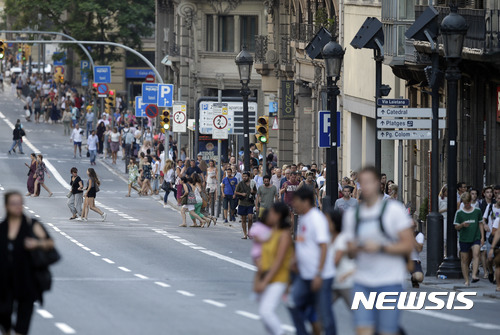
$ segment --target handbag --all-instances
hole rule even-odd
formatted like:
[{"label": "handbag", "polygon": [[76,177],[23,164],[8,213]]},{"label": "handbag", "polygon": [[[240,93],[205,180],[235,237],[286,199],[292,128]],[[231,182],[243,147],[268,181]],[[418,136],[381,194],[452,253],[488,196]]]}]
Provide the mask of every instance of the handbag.
[{"label": "handbag", "polygon": [[66,195],[68,197],[66,198],[71,198],[72,194],[72,191],[68,191],[70,192]]},{"label": "handbag", "polygon": [[187,197],[187,204],[190,205],[196,205],[197,203],[196,196],[194,192],[190,186],[188,184],[188,189],[189,191]]},{"label": "handbag", "polygon": [[165,191],[170,190],[171,188],[171,183],[164,180],[161,186],[161,189]]},{"label": "handbag", "polygon": [[90,153],[87,149],[86,156],[86,157],[90,157]]}]

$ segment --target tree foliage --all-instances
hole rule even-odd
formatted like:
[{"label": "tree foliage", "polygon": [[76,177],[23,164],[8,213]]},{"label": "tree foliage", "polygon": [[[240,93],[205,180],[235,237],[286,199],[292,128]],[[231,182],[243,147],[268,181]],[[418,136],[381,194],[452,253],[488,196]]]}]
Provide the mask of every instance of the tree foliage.
[{"label": "tree foliage", "polygon": [[[23,29],[61,31],[79,40],[100,41],[107,41],[121,43],[140,50],[142,46],[142,38],[152,35],[154,27],[155,0],[5,0],[5,13],[8,24],[14,29]],[[107,63],[121,59],[121,54],[115,52],[115,48],[110,46],[90,46],[92,57],[102,63]],[[82,53],[76,47],[75,52]]]}]

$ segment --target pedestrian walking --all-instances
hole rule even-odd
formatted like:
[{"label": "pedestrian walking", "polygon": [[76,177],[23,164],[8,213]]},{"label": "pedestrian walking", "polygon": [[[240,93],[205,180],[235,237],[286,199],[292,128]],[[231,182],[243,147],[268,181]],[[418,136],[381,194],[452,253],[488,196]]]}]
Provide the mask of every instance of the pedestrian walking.
[{"label": "pedestrian walking", "polygon": [[152,164],[151,166],[152,158],[149,156],[144,156],[143,161],[141,172],[141,177],[142,185],[140,195],[145,195],[145,196],[149,195],[149,191],[153,192],[152,191],[151,185],[152,173]]},{"label": "pedestrian walking", "polygon": [[74,148],[74,157],[72,158],[76,158],[77,147],[79,152],[80,158],[82,157],[81,153],[81,149],[83,133],[83,129],[80,129],[79,124],[77,123],[71,134],[70,141],[71,142],[73,142]]},{"label": "pedestrian walking", "polygon": [[223,198],[223,208],[225,223],[228,223],[228,219],[231,221],[235,221],[235,210],[237,206],[237,201],[235,193],[236,187],[238,183],[236,178],[232,176],[232,169],[227,167],[226,172],[226,176],[223,180],[221,184],[221,191]]},{"label": "pedestrian walking", "polygon": [[132,188],[138,192],[139,194],[141,189],[136,186],[138,182],[139,176],[139,170],[135,160],[135,158],[131,157],[129,162],[128,169],[129,173],[128,184],[128,195],[127,193],[126,197],[130,197],[131,195],[131,190]]},{"label": "pedestrian walking", "polygon": [[92,165],[96,165],[96,161],[98,146],[98,141],[99,141],[95,130],[92,130],[91,135],[88,137],[87,142],[87,149],[89,153],[90,160],[90,164]]},{"label": "pedestrian walking", "polygon": [[68,195],[68,199],[67,204],[69,208],[73,215],[68,219],[72,220],[76,219],[82,216],[83,192],[84,185],[82,179],[78,175],[78,171],[76,167],[71,167],[71,174],[70,185],[71,189]]},{"label": "pedestrian walking", "polygon": [[276,187],[271,184],[271,179],[269,175],[263,176],[263,185],[258,188],[256,201],[258,218],[261,219],[265,211],[270,209],[274,202],[278,202],[278,192]]},{"label": "pedestrian walking", "polygon": [[[38,249],[46,251],[54,249],[54,243],[41,223],[33,219],[29,219],[23,212],[23,199],[20,192],[5,192],[5,207],[6,217],[0,224],[0,307],[0,334],[11,334],[12,329],[16,334],[28,334],[34,306],[34,301],[42,301],[42,293],[37,284],[36,272],[32,264],[31,251]],[[12,317],[15,313],[16,321],[13,326]]]},{"label": "pedestrian walking", "polygon": [[29,165],[26,162],[25,164],[29,169],[28,173],[27,188],[28,192],[27,192],[26,196],[31,196],[35,191],[34,187],[36,176],[37,157],[35,153],[31,153],[30,157],[31,161]]},{"label": "pedestrian walking", "polygon": [[196,220],[203,222],[203,220],[195,211],[195,205],[197,204],[198,200],[195,193],[195,188],[192,179],[187,177],[182,177],[182,183],[184,192],[181,198],[181,201],[183,204],[181,212],[183,222],[179,227],[187,227],[186,221],[186,217],[185,213],[188,212],[193,219],[193,225],[190,227],[199,227],[201,226],[196,224]]},{"label": "pedestrian walking", "polygon": [[297,180],[297,172],[290,172],[289,177],[290,179],[284,182],[282,186],[280,191],[280,195],[283,195],[283,201],[289,206],[290,212],[290,217],[292,226],[293,228],[294,222],[294,208],[292,204],[293,199],[294,195],[297,190],[299,183]]},{"label": "pedestrian walking", "polygon": [[[414,238],[412,230],[412,221],[402,203],[390,200],[383,200],[383,196],[380,192],[380,174],[375,167],[367,167],[354,176],[360,179],[358,190],[362,190],[362,202],[357,206],[348,210],[345,214],[343,222],[348,243],[348,252],[350,257],[355,258],[356,268],[353,292],[358,292],[368,297],[372,291],[378,294],[384,292],[403,292],[403,283],[407,278],[407,259],[414,247]],[[400,312],[395,302],[385,304],[396,307],[392,309],[366,309],[362,303],[357,310],[353,310],[355,327],[358,334],[400,334]]]},{"label": "pedestrian walking", "polygon": [[420,254],[422,252],[425,238],[423,234],[417,230],[417,224],[415,220],[413,220],[412,228],[414,233],[414,242],[413,240],[414,245],[413,249],[411,253],[410,259],[413,263],[413,265],[410,272],[411,276],[412,288],[419,288],[420,283],[424,280],[424,275],[421,263]]},{"label": "pedestrian walking", "polygon": [[88,221],[89,209],[97,213],[101,216],[102,221],[106,221],[107,214],[98,208],[95,204],[95,200],[97,193],[100,189],[100,181],[94,169],[92,168],[88,168],[87,173],[88,179],[87,186],[84,190],[84,197],[85,197],[83,206],[82,213],[80,220]]},{"label": "pedestrian walking", "polygon": [[238,215],[241,216],[241,221],[242,225],[243,235],[242,239],[248,239],[248,232],[251,228],[253,221],[253,217],[255,201],[255,197],[257,192],[255,185],[250,181],[250,172],[244,172],[242,176],[242,181],[238,184],[234,193],[238,198]]},{"label": "pedestrian walking", "polygon": [[174,162],[171,160],[167,160],[163,168],[164,180],[162,184],[162,188],[165,192],[164,197],[164,206],[165,208],[168,204],[168,197],[171,191],[175,192],[174,193],[175,198],[177,199],[177,189],[173,186],[175,186],[176,174],[175,176]]},{"label": "pedestrian walking", "polygon": [[72,131],[71,128],[71,121],[72,121],[71,117],[71,113],[68,108],[66,111],[65,109],[62,115],[62,121],[64,128],[64,136],[70,136]]},{"label": "pedestrian walking", "polygon": [[[210,160],[209,162],[209,166],[207,167],[206,190],[208,194],[209,198],[209,202],[208,204],[209,208],[213,209],[217,198],[217,191],[219,183],[219,179],[217,171],[216,164],[214,160]],[[212,215],[214,214],[212,210]]]},{"label": "pedestrian walking", "polygon": [[262,245],[262,254],[260,264],[254,282],[254,291],[259,294],[259,313],[267,334],[274,335],[280,335],[284,334],[280,320],[276,313],[276,310],[288,286],[289,280],[289,270],[293,257],[293,243],[289,232],[290,228],[288,207],[281,203],[276,203],[270,209],[265,219],[266,223],[272,227],[272,232],[270,238]]},{"label": "pedestrian walking", "polygon": [[357,206],[358,202],[357,200],[351,197],[352,193],[352,189],[351,186],[345,185],[344,187],[343,185],[342,193],[343,197],[336,200],[334,208],[335,210],[339,210],[343,212],[347,211],[347,210],[356,206]]},{"label": "pedestrian walking", "polygon": [[87,109],[87,113],[85,117],[86,121],[86,133],[87,139],[93,128],[94,114],[92,110],[92,106],[88,106]]},{"label": "pedestrian walking", "polygon": [[20,154],[24,154],[22,146],[22,137],[25,136],[25,131],[23,130],[20,122],[17,122],[14,128],[13,133],[13,142],[8,152],[10,156],[12,150],[13,151],[15,152],[15,147],[17,146]]},{"label": "pedestrian walking", "polygon": [[439,213],[441,213],[443,217],[443,230],[444,246],[444,250],[446,250],[447,236],[447,212],[448,204],[447,206],[448,200],[448,189],[446,184],[442,186],[442,187],[439,194]]},{"label": "pedestrian walking", "polygon": [[[202,208],[204,204],[202,194],[203,193],[202,180],[199,174],[193,173],[191,177],[191,185],[194,189],[196,200],[195,209],[194,211],[198,216],[200,218],[201,228],[205,227],[205,224],[209,228],[212,222],[216,218],[206,216],[201,213]],[[191,215],[191,220],[195,220],[194,216]]]},{"label": "pedestrian walking", "polygon": [[455,216],[454,222],[455,228],[459,233],[459,237],[460,255],[462,271],[466,286],[470,286],[469,273],[469,267],[472,259],[472,283],[479,282],[478,273],[479,259],[481,246],[485,243],[484,235],[483,220],[480,208],[472,207],[471,203],[472,199],[469,192],[465,192],[460,195],[461,202],[464,204],[463,208],[458,210]]},{"label": "pedestrian walking", "polygon": [[500,292],[500,230],[499,228],[500,218],[496,218],[492,226],[492,230],[491,235],[489,239],[491,246],[490,250],[488,252],[488,258],[495,266],[496,290],[496,292]]},{"label": "pedestrian walking", "polygon": [[328,222],[324,214],[317,209],[314,200],[314,193],[312,189],[307,187],[302,187],[293,194],[293,207],[296,213],[299,214],[298,231],[295,248],[296,261],[298,268],[298,272],[292,284],[289,309],[298,335],[303,335],[307,334],[305,323],[306,312],[312,308],[317,310],[325,335],[336,334],[336,328],[335,321],[331,306],[332,298],[331,290],[335,274],[333,255],[327,252],[331,239]]},{"label": "pedestrian walking", "polygon": [[50,198],[53,194],[50,190],[45,184],[44,180],[45,178],[45,173],[50,179],[50,176],[47,169],[45,164],[43,161],[43,157],[40,153],[37,157],[37,161],[36,176],[34,187],[34,192],[31,197],[38,197],[40,193],[40,191],[39,187],[42,186],[49,194]]},{"label": "pedestrian walking", "polygon": [[112,132],[110,135],[110,143],[112,159],[112,164],[116,164],[117,158],[117,154],[120,146],[121,140],[120,132],[119,134],[118,131],[117,127],[114,127]]},{"label": "pedestrian walking", "polygon": [[105,138],[106,129],[107,127],[104,122],[99,122],[97,126],[96,133],[96,134],[98,138],[98,153],[99,155],[103,155],[104,154]]}]

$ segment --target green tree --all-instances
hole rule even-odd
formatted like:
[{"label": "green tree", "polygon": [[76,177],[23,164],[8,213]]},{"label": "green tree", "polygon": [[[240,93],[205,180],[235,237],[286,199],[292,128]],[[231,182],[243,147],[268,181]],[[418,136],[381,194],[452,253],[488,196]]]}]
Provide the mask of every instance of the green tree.
[{"label": "green tree", "polygon": [[[138,50],[142,49],[142,38],[152,35],[154,28],[155,0],[5,0],[5,14],[8,22],[16,29],[31,29],[61,31],[79,40],[100,41],[107,41],[121,43]],[[104,64],[121,59],[121,54],[115,52],[116,47],[108,46],[89,46],[93,58]],[[72,48],[82,56],[81,50]]]}]

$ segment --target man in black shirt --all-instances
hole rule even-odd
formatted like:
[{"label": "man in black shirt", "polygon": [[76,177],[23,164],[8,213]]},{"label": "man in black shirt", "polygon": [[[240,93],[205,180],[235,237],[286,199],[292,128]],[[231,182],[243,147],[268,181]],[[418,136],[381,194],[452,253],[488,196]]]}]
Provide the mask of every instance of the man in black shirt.
[{"label": "man in black shirt", "polygon": [[196,165],[196,161],[195,160],[191,160],[190,163],[190,167],[187,169],[186,174],[190,178],[193,173],[197,173],[201,178],[203,182],[203,177],[202,170]]}]

